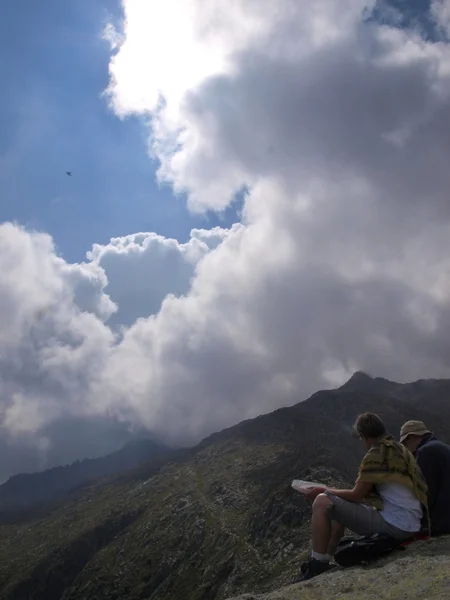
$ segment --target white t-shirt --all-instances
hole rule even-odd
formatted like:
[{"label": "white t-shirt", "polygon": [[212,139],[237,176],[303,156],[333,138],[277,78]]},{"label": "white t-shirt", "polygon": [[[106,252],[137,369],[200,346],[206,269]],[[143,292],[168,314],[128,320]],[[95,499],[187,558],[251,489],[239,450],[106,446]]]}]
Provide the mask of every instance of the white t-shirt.
[{"label": "white t-shirt", "polygon": [[380,513],[383,517],[385,521],[403,531],[410,532],[416,532],[420,530],[421,526],[421,520],[423,515],[420,501],[416,498],[411,490],[405,486],[397,483],[376,484],[377,489],[384,502],[384,506]]}]

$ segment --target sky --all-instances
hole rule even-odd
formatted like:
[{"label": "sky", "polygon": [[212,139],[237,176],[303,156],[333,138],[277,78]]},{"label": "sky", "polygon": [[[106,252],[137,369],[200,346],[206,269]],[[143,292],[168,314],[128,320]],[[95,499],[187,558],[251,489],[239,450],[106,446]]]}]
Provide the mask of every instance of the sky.
[{"label": "sky", "polygon": [[[235,210],[223,215],[193,215],[187,208],[184,198],[174,196],[169,185],[159,185],[154,177],[158,164],[148,156],[148,138],[143,126],[146,116],[134,115],[122,121],[111,111],[103,94],[109,82],[108,66],[111,55],[110,45],[105,38],[105,29],[108,23],[120,25],[122,6],[118,0],[44,0],[39,3],[8,0],[2,4],[2,18],[0,26],[0,44],[14,59],[1,61],[0,75],[4,92],[0,99],[0,124],[2,135],[0,142],[0,220],[15,221],[29,228],[47,232],[53,237],[57,249],[68,261],[82,261],[93,243],[107,243],[110,238],[143,231],[156,231],[162,235],[186,241],[192,228],[233,222],[236,218]],[[70,179],[66,174],[67,170],[73,172]]]},{"label": "sky", "polygon": [[450,224],[449,185],[450,1],[380,2],[365,0],[319,0],[311,4],[288,0],[102,0],[44,1],[27,5],[6,1],[0,43],[13,60],[1,62],[0,145],[0,481],[17,471],[34,470],[113,450],[131,437],[149,434],[172,445],[193,444],[212,432],[307,397],[316,390],[338,386],[358,370],[400,381],[449,376]]}]

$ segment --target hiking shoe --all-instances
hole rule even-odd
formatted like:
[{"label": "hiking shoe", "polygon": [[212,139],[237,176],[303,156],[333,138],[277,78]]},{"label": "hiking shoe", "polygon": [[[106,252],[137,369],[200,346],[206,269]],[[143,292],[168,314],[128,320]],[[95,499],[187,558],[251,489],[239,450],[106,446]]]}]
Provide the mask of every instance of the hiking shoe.
[{"label": "hiking shoe", "polygon": [[295,583],[306,581],[314,577],[322,574],[326,572],[335,568],[335,565],[331,565],[329,562],[320,561],[316,559],[311,558],[307,563],[303,563],[301,567],[301,575],[292,582]]}]

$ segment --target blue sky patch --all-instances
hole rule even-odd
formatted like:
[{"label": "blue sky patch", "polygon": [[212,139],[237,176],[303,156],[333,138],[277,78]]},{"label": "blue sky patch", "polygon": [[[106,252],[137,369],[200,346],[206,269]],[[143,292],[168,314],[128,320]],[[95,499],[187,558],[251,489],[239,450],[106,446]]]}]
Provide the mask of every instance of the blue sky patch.
[{"label": "blue sky patch", "polygon": [[120,21],[122,11],[119,0],[41,0],[37,2],[6,0],[2,5],[2,18],[0,22],[0,40],[2,55],[10,58],[1,62],[0,75],[4,92],[0,97],[0,221],[15,221],[30,228],[46,231],[52,235],[59,251],[69,261],[81,261],[94,242],[107,243],[110,238],[140,231],[153,231],[185,242],[192,227],[228,226],[238,220],[235,204],[222,215],[192,215],[187,211],[185,197],[174,197],[169,186],[160,187],[156,182],[157,162],[148,158],[146,129],[138,118],[118,119],[110,110],[102,93],[108,85],[109,44],[101,38],[107,21]]}]

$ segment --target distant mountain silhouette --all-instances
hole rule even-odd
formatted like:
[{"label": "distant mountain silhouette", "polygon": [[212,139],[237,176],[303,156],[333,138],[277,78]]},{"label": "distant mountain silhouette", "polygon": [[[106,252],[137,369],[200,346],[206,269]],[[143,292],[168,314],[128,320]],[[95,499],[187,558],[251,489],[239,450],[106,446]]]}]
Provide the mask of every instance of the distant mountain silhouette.
[{"label": "distant mountain silhouette", "polygon": [[[340,487],[353,486],[364,450],[363,444],[351,435],[355,419],[360,412],[373,411],[380,415],[390,432],[398,437],[401,425],[409,419],[421,419],[443,441],[450,442],[450,380],[425,380],[401,384],[357,373],[339,389],[317,392],[308,400],[244,422],[209,436],[195,447],[160,455],[132,469],[81,487],[73,493],[63,496],[55,506],[42,506],[37,513],[0,527],[0,598],[7,600],[93,600],[222,600],[243,594],[245,598],[261,598],[261,594],[282,588],[296,576],[310,546],[311,502],[291,488],[292,479],[306,479]],[[336,588],[327,574],[327,597],[366,599],[365,588]],[[432,573],[445,582],[447,564],[441,556],[432,562],[440,567]],[[315,589],[303,587],[304,595],[298,590],[282,598],[314,597]],[[419,588],[431,565],[417,563]],[[398,592],[412,599],[416,588],[403,586]],[[389,586],[394,580],[385,579],[382,585]]]},{"label": "distant mountain silhouette", "polygon": [[56,467],[40,472],[28,474],[18,474],[13,476],[0,486],[0,522],[7,520],[12,515],[42,504],[59,500],[78,487],[92,480],[105,477],[137,466],[171,451],[167,447],[151,439],[143,439],[129,442],[120,450],[99,458],[78,460],[69,465]]}]

